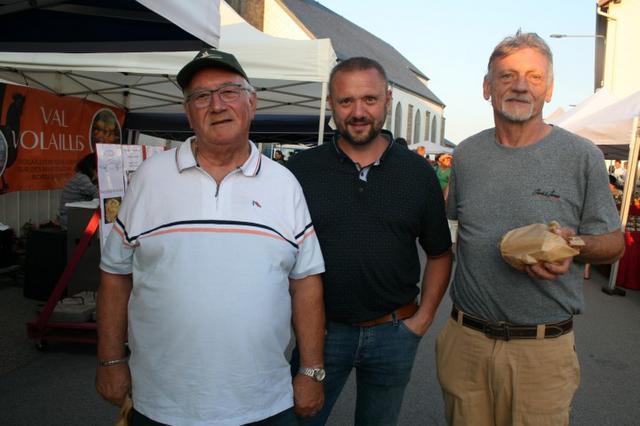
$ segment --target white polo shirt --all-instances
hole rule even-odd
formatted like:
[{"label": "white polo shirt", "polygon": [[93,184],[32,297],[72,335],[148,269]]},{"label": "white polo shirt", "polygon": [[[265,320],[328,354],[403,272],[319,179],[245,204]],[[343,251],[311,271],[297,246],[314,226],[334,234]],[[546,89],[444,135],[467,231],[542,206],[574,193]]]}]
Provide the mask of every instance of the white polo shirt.
[{"label": "white polo shirt", "polygon": [[264,419],[291,407],[293,403],[290,368],[284,353],[290,339],[291,304],[288,279],[297,279],[324,272],[324,263],[300,185],[287,169],[261,155],[252,142],[250,158],[217,185],[214,179],[198,166],[192,152],[190,139],[177,148],[152,157],[141,165],[134,177],[121,206],[117,220],[102,253],[101,269],[114,274],[133,274],[133,288],[128,306],[129,337],[134,405],[138,411],[158,422],[178,425],[239,425]]}]

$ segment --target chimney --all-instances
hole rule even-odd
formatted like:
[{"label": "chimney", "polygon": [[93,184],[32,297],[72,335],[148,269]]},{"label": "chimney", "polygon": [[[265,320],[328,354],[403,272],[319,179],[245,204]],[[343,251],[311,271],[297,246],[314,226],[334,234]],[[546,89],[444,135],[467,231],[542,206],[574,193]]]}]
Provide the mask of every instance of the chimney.
[{"label": "chimney", "polygon": [[264,18],[265,0],[225,0],[238,14],[250,24],[262,32],[264,29]]}]

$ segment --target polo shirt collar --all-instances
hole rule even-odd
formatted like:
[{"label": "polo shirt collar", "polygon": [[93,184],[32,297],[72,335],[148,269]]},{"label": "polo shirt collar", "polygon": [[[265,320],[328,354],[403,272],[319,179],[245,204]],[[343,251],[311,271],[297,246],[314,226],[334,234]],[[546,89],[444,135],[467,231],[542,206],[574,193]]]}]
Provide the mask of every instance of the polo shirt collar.
[{"label": "polo shirt collar", "polygon": [[192,146],[193,142],[195,142],[195,136],[192,136],[184,142],[177,147],[176,152],[176,163],[178,170],[180,173],[185,170],[197,166],[197,162],[194,156]]},{"label": "polo shirt collar", "polygon": [[[381,134],[391,142],[389,144],[381,156],[373,165],[378,165],[384,160],[394,144],[395,144],[395,140],[391,132],[382,128]],[[338,132],[335,132],[332,139],[332,143],[336,153],[340,157],[352,161],[343,151],[339,146],[337,142],[340,135]]]},{"label": "polo shirt collar", "polygon": [[[179,173],[190,168],[197,167],[198,165],[193,152],[192,146],[195,141],[195,135],[189,138],[178,147],[176,151],[176,163]],[[256,176],[260,170],[261,166],[261,155],[256,146],[250,139],[248,142],[251,150],[249,158],[239,168],[244,175],[250,177]]]},{"label": "polo shirt collar", "polygon": [[261,167],[261,154],[258,150],[255,144],[250,140],[248,140],[251,149],[250,156],[240,168],[242,172],[245,176],[252,177],[256,176],[259,172]]}]

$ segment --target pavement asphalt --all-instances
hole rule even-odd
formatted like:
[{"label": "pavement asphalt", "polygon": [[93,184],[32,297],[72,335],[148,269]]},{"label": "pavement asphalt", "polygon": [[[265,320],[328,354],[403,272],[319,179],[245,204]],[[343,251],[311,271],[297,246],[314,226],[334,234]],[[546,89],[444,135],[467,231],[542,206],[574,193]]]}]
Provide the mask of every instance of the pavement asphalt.
[{"label": "pavement asphalt", "polygon": [[[34,318],[39,302],[24,298],[19,284],[2,279],[0,285],[0,426],[31,426],[35,425],[62,426],[112,425],[118,410],[99,398],[94,389],[95,346],[52,342],[45,352],[37,351],[34,342],[27,339],[25,323]],[[574,399],[571,425],[640,425],[640,292],[628,291],[625,297],[606,295],[600,291],[607,279],[595,269],[591,279],[584,282],[586,312],[576,318],[576,338],[582,373],[581,385]],[[421,343],[417,356],[411,381],[407,389],[399,424],[403,426],[444,425],[441,395],[435,374],[434,347],[435,337],[447,318],[451,305],[446,296],[433,326]],[[352,425],[355,401],[355,384],[351,377],[332,413],[329,426]]]}]

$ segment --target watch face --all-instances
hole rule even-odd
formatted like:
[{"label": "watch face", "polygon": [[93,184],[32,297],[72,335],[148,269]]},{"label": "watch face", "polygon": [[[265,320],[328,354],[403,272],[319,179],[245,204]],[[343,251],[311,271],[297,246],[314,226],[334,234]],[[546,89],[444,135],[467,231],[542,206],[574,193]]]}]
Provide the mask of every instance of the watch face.
[{"label": "watch face", "polygon": [[324,379],[326,374],[324,369],[320,368],[316,369],[315,370],[314,375],[316,380],[320,382],[322,382]]}]

